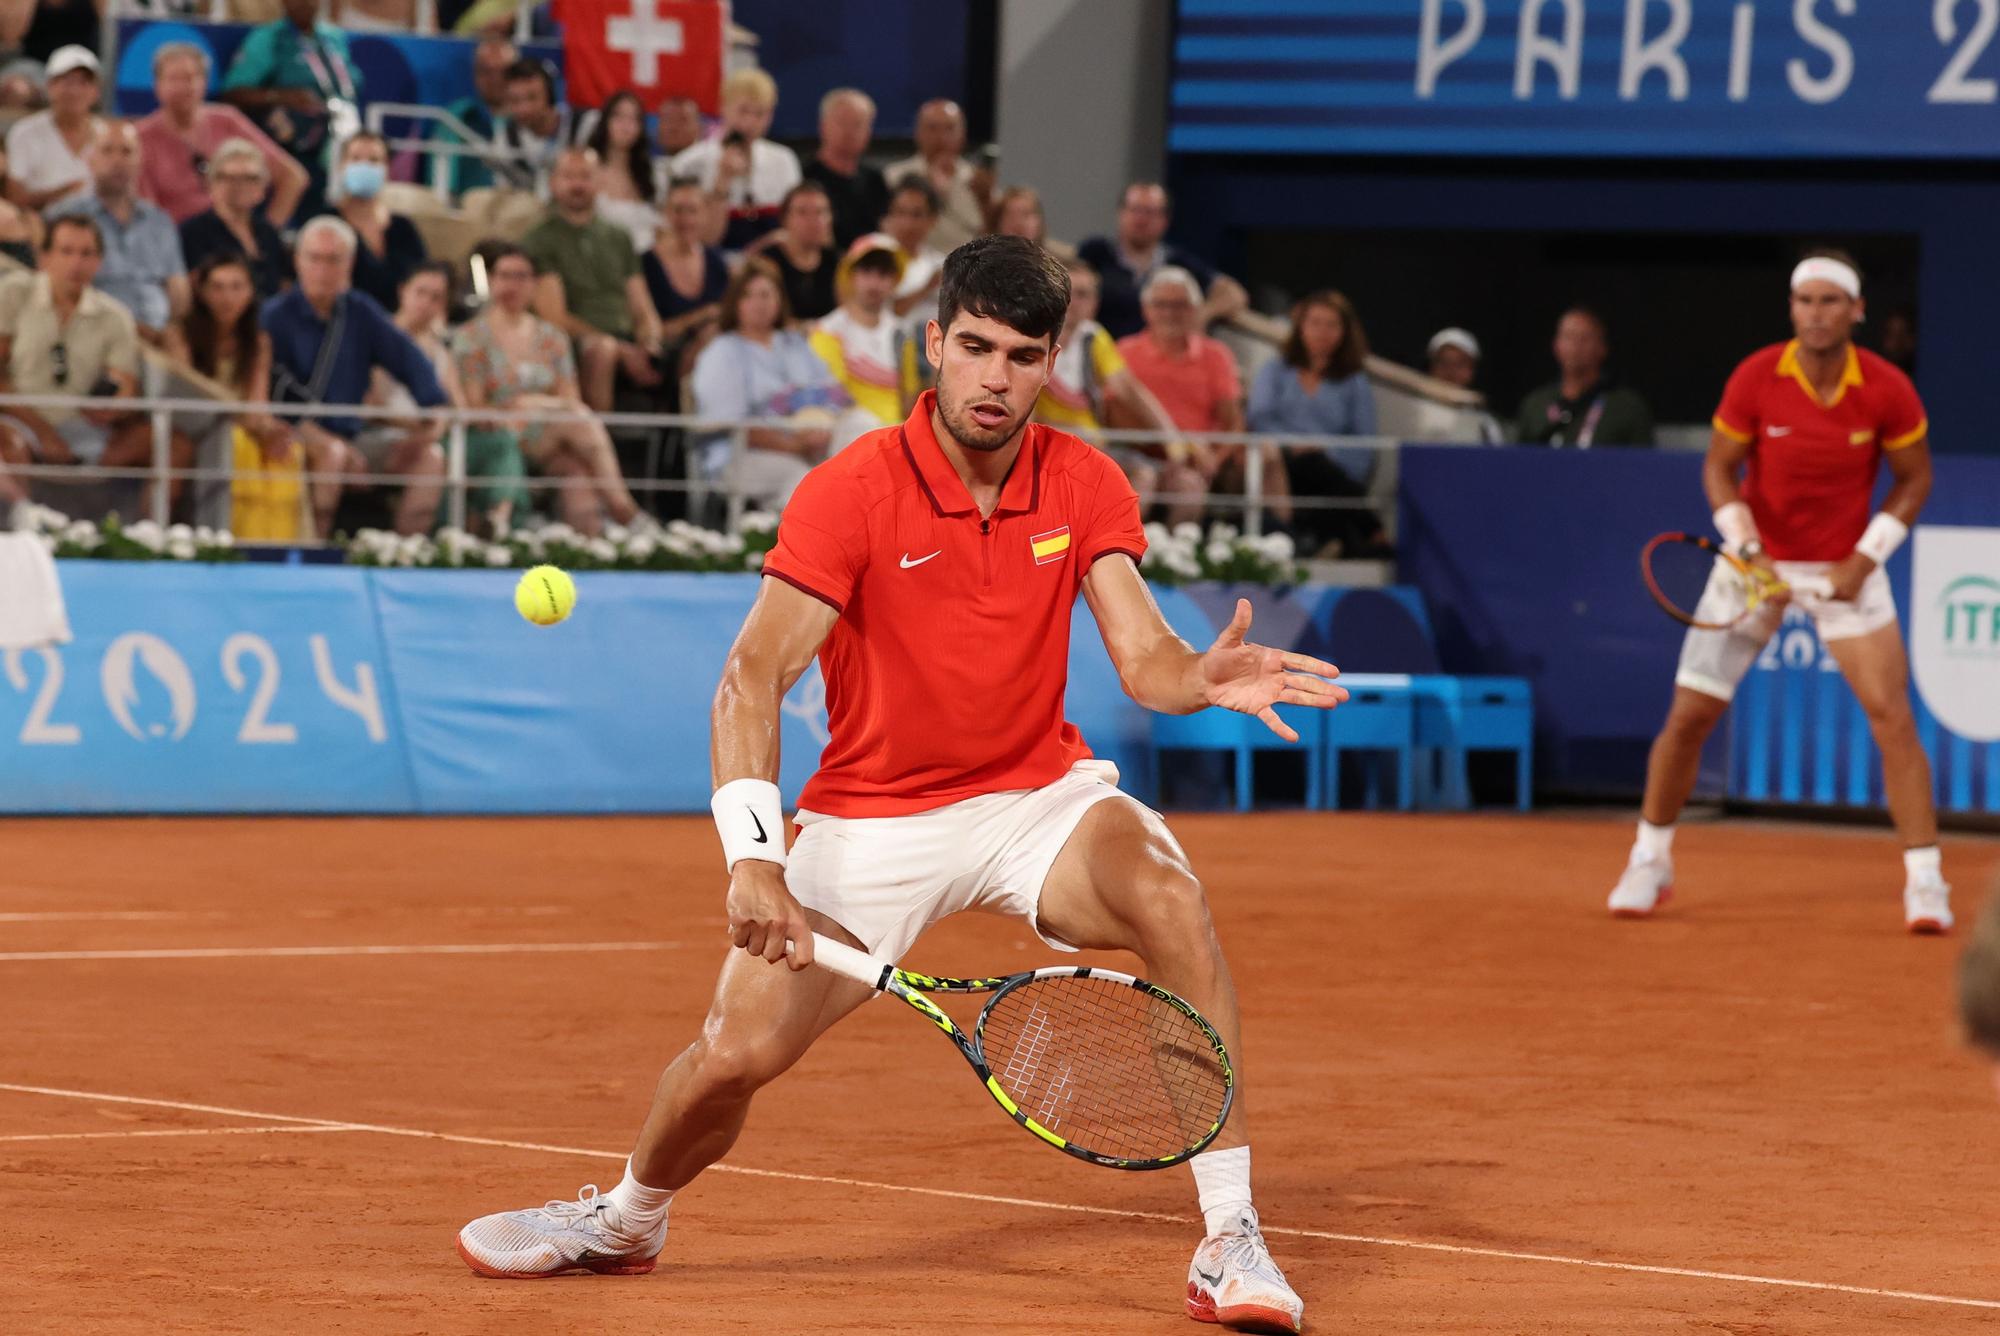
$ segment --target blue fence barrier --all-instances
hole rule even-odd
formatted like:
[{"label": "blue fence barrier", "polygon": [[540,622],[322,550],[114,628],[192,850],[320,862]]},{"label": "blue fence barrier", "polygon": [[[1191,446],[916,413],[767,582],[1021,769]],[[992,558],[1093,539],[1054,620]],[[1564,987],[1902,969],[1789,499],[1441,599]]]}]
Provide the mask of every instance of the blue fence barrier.
[{"label": "blue fence barrier", "polygon": [[[1642,588],[1637,559],[1644,540],[1663,529],[1708,528],[1698,455],[1633,450],[1564,452],[1519,448],[1410,447],[1401,452],[1399,552],[1402,576],[1421,592],[1433,615],[1445,671],[1523,675],[1536,685],[1538,778],[1545,789],[1612,796],[1637,794],[1643,783],[1645,753],[1668,702],[1683,629],[1659,612]],[[1881,803],[1879,766],[1864,723],[1806,616],[1794,610],[1739,692],[1738,705],[1706,755],[1700,792],[1758,800],[1870,806]],[[1919,695],[1917,709],[1942,808],[1960,811],[2000,811],[2000,743],[1972,741],[1940,726]],[[2000,460],[1958,455],[1936,457],[1936,485],[1922,517],[1926,525],[1990,526],[2000,520]],[[1888,564],[1906,635],[1912,625],[1910,544]]]},{"label": "blue fence barrier", "polygon": [[[219,567],[67,561],[60,568],[76,640],[59,648],[0,655],[0,810],[15,812],[587,812],[705,810],[709,794],[708,709],[728,648],[756,592],[756,576],[583,574],[576,617],[549,631],[526,626],[512,609],[513,572],[372,570],[332,567]],[[1373,642],[1422,653],[1427,635],[1415,594],[1306,588],[1282,594],[1256,589],[1259,638],[1332,653]],[[1143,799],[1157,793],[1146,714],[1124,696],[1087,608],[1077,604],[1068,713]],[[782,788],[794,799],[827,740],[823,682],[815,665],[785,701]],[[1205,645],[1228,619],[1237,590],[1199,587],[1158,591],[1165,615],[1187,639]]]}]

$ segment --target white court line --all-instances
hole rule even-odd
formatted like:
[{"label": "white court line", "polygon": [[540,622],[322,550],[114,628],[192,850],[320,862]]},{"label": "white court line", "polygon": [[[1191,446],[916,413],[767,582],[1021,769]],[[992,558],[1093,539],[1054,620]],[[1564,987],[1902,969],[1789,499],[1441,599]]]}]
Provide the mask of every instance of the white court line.
[{"label": "white court line", "polygon": [[199,917],[208,918],[220,918],[225,916],[219,912],[198,915],[188,911],[127,911],[92,910],[88,911],[24,911],[0,913],[0,922],[11,923],[74,922],[133,922],[178,921]]},{"label": "white court line", "polygon": [[302,1134],[353,1131],[344,1124],[329,1123],[298,1126],[192,1128],[172,1129],[150,1129],[77,1133],[18,1134],[0,1136],[0,1143],[43,1142],[60,1141],[262,1134]]},{"label": "white court line", "polygon": [[[1606,1260],[1269,1225],[1264,1233],[1368,1246],[1782,1288],[2000,1311],[2000,1300],[1975,1299],[1913,1291],[1771,1277],[1750,1274]],[[310,1126],[318,1130],[361,1132],[623,1162],[627,1153],[440,1132],[385,1125],[313,1119],[204,1104],[0,1082],[0,1090],[81,1100],[167,1108]],[[743,1167],[724,1163],[710,1167],[717,1172],[1043,1210],[1187,1225],[1193,1217],[1156,1212],[1093,1206],[829,1176]]]},{"label": "white court line", "polygon": [[486,955],[524,953],[576,953],[662,951],[684,949],[686,942],[633,942],[541,943],[502,943],[442,945],[390,945],[163,948],[112,950],[69,950],[0,952],[0,962],[209,959],[232,958],[448,955]]}]

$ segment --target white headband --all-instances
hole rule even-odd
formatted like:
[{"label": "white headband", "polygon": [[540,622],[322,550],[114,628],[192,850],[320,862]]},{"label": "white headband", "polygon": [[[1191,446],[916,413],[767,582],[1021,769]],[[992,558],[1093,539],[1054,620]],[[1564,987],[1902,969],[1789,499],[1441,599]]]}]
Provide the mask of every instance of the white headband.
[{"label": "white headband", "polygon": [[1861,299],[1861,282],[1859,274],[1852,266],[1831,257],[1817,256],[1802,261],[1792,273],[1790,286],[1794,292],[1806,282],[1817,280],[1831,283],[1852,299]]}]

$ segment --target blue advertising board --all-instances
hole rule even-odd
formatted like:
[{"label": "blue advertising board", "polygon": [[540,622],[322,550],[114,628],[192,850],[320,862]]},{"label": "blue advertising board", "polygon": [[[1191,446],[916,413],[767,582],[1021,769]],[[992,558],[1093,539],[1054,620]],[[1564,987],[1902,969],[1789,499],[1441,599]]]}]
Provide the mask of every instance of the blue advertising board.
[{"label": "blue advertising board", "polygon": [[1706,158],[1993,158],[2000,155],[2000,0],[1180,0],[1173,65],[1169,146],[1180,152]]}]

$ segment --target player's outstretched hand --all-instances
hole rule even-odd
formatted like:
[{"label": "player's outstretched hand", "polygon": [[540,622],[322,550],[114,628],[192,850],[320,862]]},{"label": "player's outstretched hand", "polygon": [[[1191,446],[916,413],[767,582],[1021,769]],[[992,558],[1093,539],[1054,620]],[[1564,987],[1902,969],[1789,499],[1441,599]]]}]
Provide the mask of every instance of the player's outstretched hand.
[{"label": "player's outstretched hand", "polygon": [[[733,866],[727,900],[728,928],[734,945],[773,963],[784,958],[795,971],[808,968],[812,962],[812,931],[804,910],[785,885],[783,869],[778,864],[745,858]],[[788,941],[795,944],[789,955],[786,948]]]},{"label": "player's outstretched hand", "polygon": [[1272,708],[1279,703],[1329,709],[1347,700],[1349,692],[1329,680],[1340,672],[1333,664],[1309,656],[1245,642],[1252,618],[1252,609],[1248,599],[1238,599],[1234,616],[1200,660],[1206,703],[1257,717],[1273,732],[1290,743],[1298,741],[1298,735]]}]

